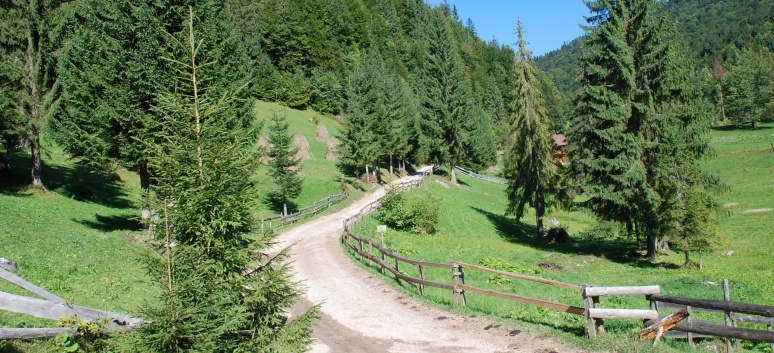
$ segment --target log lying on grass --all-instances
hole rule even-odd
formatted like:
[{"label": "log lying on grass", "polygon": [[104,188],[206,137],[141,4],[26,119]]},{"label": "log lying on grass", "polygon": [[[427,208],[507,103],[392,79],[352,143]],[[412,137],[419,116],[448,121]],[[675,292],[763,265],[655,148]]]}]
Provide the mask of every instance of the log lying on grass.
[{"label": "log lying on grass", "polygon": [[0,340],[11,339],[28,339],[49,338],[53,338],[62,332],[66,332],[70,336],[76,336],[78,333],[75,329],[62,327],[57,328],[0,328]]},{"label": "log lying on grass", "polygon": [[653,345],[656,346],[664,333],[674,328],[677,323],[688,317],[690,314],[687,309],[682,309],[654,323],[640,332],[640,339],[654,339]]}]

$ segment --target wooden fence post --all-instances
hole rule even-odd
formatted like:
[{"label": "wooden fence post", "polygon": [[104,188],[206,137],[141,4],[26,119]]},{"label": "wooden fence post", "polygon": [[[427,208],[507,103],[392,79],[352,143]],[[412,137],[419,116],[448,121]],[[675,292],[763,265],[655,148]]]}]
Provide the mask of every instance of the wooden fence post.
[{"label": "wooden fence post", "polygon": [[[774,320],[770,320],[768,326],[767,324],[767,329],[768,331],[772,331],[772,323]],[[771,350],[773,353],[774,351],[774,343],[772,343],[770,344]],[[774,145],[773,146],[774,148]]]},{"label": "wooden fence post", "polygon": [[[604,323],[604,319],[595,319],[595,324],[597,328],[597,332],[601,334],[605,333]],[[598,296],[595,296],[591,297],[594,308],[601,308],[600,300]]]},{"label": "wooden fence post", "polygon": [[384,276],[385,273],[384,262],[385,264],[386,258],[384,253],[381,253],[381,257],[382,261],[381,266],[381,272]]},{"label": "wooden fence post", "polygon": [[[725,321],[725,325],[729,327],[736,327],[735,319],[734,321],[733,317],[733,313],[729,310],[724,311]],[[729,280],[724,277],[723,282],[724,301],[730,301],[730,297]],[[726,339],[727,351],[729,353],[733,353],[733,349],[734,351],[733,345],[735,345],[738,347],[739,341],[735,339],[733,341],[734,344],[732,345],[732,339]]]},{"label": "wooden fence post", "polygon": [[[695,343],[693,339],[693,333],[691,332],[687,332],[687,339],[691,347],[695,347]],[[686,310],[688,314],[687,321],[690,324],[692,321],[692,310],[691,306],[686,306]]]},{"label": "wooden fence post", "polygon": [[[369,254],[370,255],[374,254],[372,252],[372,242],[369,241]],[[371,268],[372,264],[371,256],[369,256],[369,268],[370,266]]]},{"label": "wooden fence post", "polygon": [[591,298],[586,295],[586,289],[590,285],[582,285],[582,293],[584,305],[587,326],[589,338],[596,338],[596,330],[595,321],[590,315],[590,309],[593,308],[593,304]]},{"label": "wooden fence post", "polygon": [[[424,266],[422,265],[418,265],[419,269],[420,280],[424,280]],[[419,290],[421,295],[424,295],[424,284],[419,283]],[[771,330],[771,325],[769,325],[769,330]]]},{"label": "wooden fence post", "polygon": [[[459,267],[459,271],[460,281],[463,286],[465,284],[465,280],[464,278],[465,274],[464,270],[464,266],[460,265]],[[466,295],[464,289],[459,291],[460,292],[462,300],[462,305],[466,307]]]},{"label": "wooden fence post", "polygon": [[452,265],[452,276],[453,296],[453,303],[455,307],[458,305],[458,298],[457,285],[458,267],[458,263],[457,265],[456,263]]},{"label": "wooden fence post", "polygon": [[364,260],[363,249],[363,243],[362,238],[359,238],[358,236],[359,249],[359,253],[362,261]]}]

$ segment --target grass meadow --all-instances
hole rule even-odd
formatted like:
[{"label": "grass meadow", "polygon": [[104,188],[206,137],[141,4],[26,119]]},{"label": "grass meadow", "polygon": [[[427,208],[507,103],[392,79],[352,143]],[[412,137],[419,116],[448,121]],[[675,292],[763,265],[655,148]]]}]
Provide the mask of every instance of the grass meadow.
[{"label": "grass meadow", "polygon": [[[663,294],[698,298],[723,299],[722,279],[729,278],[731,300],[774,306],[774,202],[774,151],[768,143],[774,143],[774,124],[764,124],[760,129],[734,128],[715,129],[712,134],[712,145],[718,152],[716,157],[703,163],[705,170],[716,174],[730,187],[730,191],[717,196],[717,200],[729,211],[720,221],[722,244],[718,251],[703,254],[704,270],[682,268],[684,254],[668,251],[660,254],[655,261],[647,261],[637,252],[635,239],[620,237],[600,239],[589,232],[597,222],[594,218],[581,211],[548,211],[546,218],[556,217],[575,240],[571,243],[538,245],[535,241],[534,213],[529,213],[520,221],[504,214],[506,206],[505,186],[460,176],[460,186],[447,188],[437,181],[448,181],[444,175],[427,178],[425,185],[410,192],[429,193],[442,197],[440,220],[437,234],[421,236],[402,231],[387,230],[386,237],[387,247],[417,260],[445,263],[452,260],[475,264],[482,264],[577,285],[617,286],[660,285]],[[606,320],[607,334],[594,341],[583,339],[586,329],[581,317],[471,293],[467,295],[468,307],[455,309],[465,313],[490,315],[504,320],[514,320],[540,331],[549,331],[585,348],[607,350],[619,347],[620,351],[691,351],[685,341],[669,340],[655,349],[635,338],[641,326],[637,320]],[[469,285],[582,307],[581,293],[550,286],[501,278],[469,268],[464,274]],[[649,303],[641,296],[600,298],[604,308],[648,309]],[[423,299],[451,309],[453,299],[450,292],[428,288]],[[380,222],[372,215],[356,228],[356,234],[377,238],[376,227]],[[451,273],[447,270],[426,269],[427,279],[451,284]],[[770,352],[769,345],[745,342],[743,347],[755,351]],[[400,270],[418,278],[418,268],[404,264]],[[395,283],[410,294],[417,295],[418,291],[406,283]],[[696,314],[700,319],[722,321],[720,316]],[[725,346],[710,339],[702,344]],[[699,261],[696,252],[691,259]],[[758,144],[760,151],[751,147]]]},{"label": "grass meadow", "polygon": [[[12,171],[0,176],[0,257],[17,262],[20,266],[17,275],[75,304],[137,315],[142,304],[156,296],[156,287],[147,281],[141,259],[150,252],[145,240],[148,234],[139,223],[141,200],[138,174],[118,168],[114,177],[108,177],[76,163],[62,152],[61,148],[45,143],[42,178],[46,191],[28,187],[30,158],[26,149],[12,155]],[[339,134],[340,126],[336,120],[308,111],[296,111],[271,103],[258,102],[255,107],[256,118],[264,121],[264,133],[271,113],[276,110],[288,117],[291,135],[302,133],[309,142],[312,158],[303,162],[304,184],[302,194],[288,207],[291,212],[332,194],[340,193],[342,174],[335,162],[325,160],[326,144],[316,140],[316,125],[309,120],[313,117],[326,126],[331,136]],[[267,175],[267,167],[263,167],[253,176],[258,184],[256,219],[280,213],[281,205],[273,204],[268,196],[275,184]],[[56,327],[54,321],[0,311],[0,327]],[[62,351],[51,341],[38,341],[27,343],[0,341],[0,352],[51,352]],[[358,184],[353,177],[346,177],[350,198],[324,212],[329,213],[342,208],[361,197],[369,189]],[[27,291],[0,280],[0,291],[29,296]]]}]

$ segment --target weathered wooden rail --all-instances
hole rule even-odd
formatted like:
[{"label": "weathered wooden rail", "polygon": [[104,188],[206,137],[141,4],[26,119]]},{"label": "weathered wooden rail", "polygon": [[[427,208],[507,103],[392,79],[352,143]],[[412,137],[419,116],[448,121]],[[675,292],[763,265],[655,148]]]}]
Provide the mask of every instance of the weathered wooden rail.
[{"label": "weathered wooden rail", "polygon": [[267,217],[260,220],[261,224],[261,231],[263,231],[267,228],[271,229],[280,227],[287,224],[295,222],[309,216],[315,215],[321,211],[330,208],[331,205],[336,204],[346,199],[349,195],[347,191],[344,190],[338,194],[329,195],[322,199],[317,201],[312,205],[299,209],[297,212],[286,215],[279,214],[281,215]]},{"label": "weathered wooden rail", "polygon": [[509,183],[505,180],[499,178],[478,174],[474,172],[467,170],[457,166],[455,166],[455,170],[460,173],[467,176],[478,179],[490,182],[501,184],[507,184]]},{"label": "weathered wooden rail", "polygon": [[[658,309],[688,309],[687,319],[678,318],[668,325],[675,330],[664,333],[664,337],[679,338],[692,338],[713,336],[769,342],[774,343],[774,306],[759,305],[715,300],[685,298],[661,295],[661,286],[602,287],[586,285],[580,286],[538,277],[496,270],[477,265],[451,260],[447,263],[435,263],[416,260],[390,250],[375,241],[355,234],[354,227],[368,215],[379,209],[380,201],[374,201],[363,207],[358,214],[344,220],[344,230],[341,240],[361,261],[377,265],[382,273],[390,272],[395,278],[408,283],[418,289],[420,295],[425,295],[425,287],[432,287],[452,292],[454,305],[467,305],[467,292],[499,298],[586,317],[589,338],[605,332],[604,319],[630,319],[647,320],[650,325],[662,318]],[[583,303],[582,307],[475,287],[465,283],[465,269],[479,271],[580,292]],[[724,314],[737,322],[766,325],[768,330],[756,330],[691,319],[689,311],[693,310]],[[650,301],[650,309],[601,308],[600,297],[642,294],[644,307]],[[450,271],[450,283],[427,280],[425,271],[427,267]],[[400,269],[407,266],[417,266],[419,278],[407,275]],[[406,189],[420,185],[422,179],[400,186]],[[759,316],[738,316],[739,313]]]},{"label": "weathered wooden rail", "polygon": [[[38,299],[4,292],[0,292],[0,310],[9,311],[47,319],[56,320],[68,317],[76,317],[88,322],[97,319],[107,320],[110,324],[107,330],[118,332],[125,332],[130,331],[143,324],[143,320],[123,314],[97,309],[79,306],[68,303],[63,299],[45,290],[26,281],[20,277],[0,267],[0,278],[18,286],[45,299]],[[0,339],[19,339],[48,338],[56,336],[59,332],[66,332],[71,335],[76,334],[75,330],[60,327],[56,328],[6,328],[0,329]]]}]

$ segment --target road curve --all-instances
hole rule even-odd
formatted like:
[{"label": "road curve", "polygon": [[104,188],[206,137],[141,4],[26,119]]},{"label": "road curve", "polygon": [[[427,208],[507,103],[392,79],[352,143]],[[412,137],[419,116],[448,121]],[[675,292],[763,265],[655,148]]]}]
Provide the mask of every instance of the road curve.
[{"label": "road curve", "polygon": [[[380,188],[339,212],[316,219],[282,232],[279,238],[281,247],[293,244],[291,254],[296,280],[303,281],[306,288],[304,299],[295,307],[291,309],[291,315],[302,312],[313,303],[322,303],[321,310],[322,316],[316,326],[314,335],[316,341],[311,351],[315,353],[372,353],[395,352],[417,353],[512,352],[546,353],[551,352],[581,352],[576,349],[556,342],[544,335],[534,336],[516,329],[493,324],[483,318],[462,316],[425,305],[404,295],[352,262],[344,252],[339,241],[343,228],[343,220],[355,214],[368,203],[384,195],[386,190]],[[416,177],[410,176],[398,181],[402,182]]]}]

